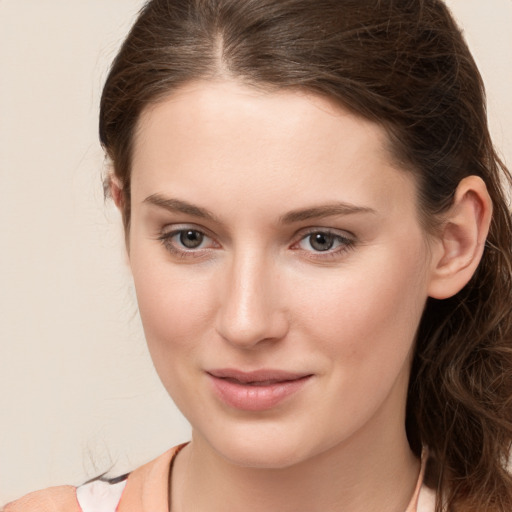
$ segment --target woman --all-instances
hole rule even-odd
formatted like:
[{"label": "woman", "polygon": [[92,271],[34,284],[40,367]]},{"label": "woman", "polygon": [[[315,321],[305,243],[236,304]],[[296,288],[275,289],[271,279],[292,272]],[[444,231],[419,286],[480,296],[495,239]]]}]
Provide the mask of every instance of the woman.
[{"label": "woman", "polygon": [[161,381],[192,425],[192,440],[119,480],[43,491],[7,506],[6,511],[28,510],[211,511],[247,510],[317,511],[506,511],[512,506],[511,480],[506,468],[512,435],[511,286],[511,219],[504,188],[511,178],[493,150],[486,122],[483,85],[469,51],[444,4],[436,0],[387,1],[317,0],[153,0],[146,5],[115,61],[103,90],[99,136],[113,167],[107,186],[123,217],[127,249],[149,349]]}]

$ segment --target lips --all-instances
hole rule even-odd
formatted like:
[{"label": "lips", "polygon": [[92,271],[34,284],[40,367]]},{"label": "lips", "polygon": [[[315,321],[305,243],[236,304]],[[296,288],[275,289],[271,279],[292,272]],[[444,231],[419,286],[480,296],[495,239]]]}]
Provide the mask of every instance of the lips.
[{"label": "lips", "polygon": [[248,372],[244,372],[233,369],[217,369],[206,372],[210,380],[215,395],[225,404],[233,408],[249,411],[261,411],[273,408],[283,401],[301,390],[310,379],[313,374],[303,374],[271,369],[266,369]]}]

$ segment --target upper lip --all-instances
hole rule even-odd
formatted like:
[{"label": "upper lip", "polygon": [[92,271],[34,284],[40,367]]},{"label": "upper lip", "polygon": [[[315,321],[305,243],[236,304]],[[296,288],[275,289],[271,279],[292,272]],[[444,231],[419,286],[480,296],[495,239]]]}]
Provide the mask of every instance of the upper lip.
[{"label": "upper lip", "polygon": [[298,373],[275,369],[262,369],[251,371],[244,371],[228,368],[224,368],[222,369],[218,369],[208,370],[206,373],[216,378],[235,380],[242,383],[267,383],[288,381],[292,381],[311,376],[313,374],[305,373]]}]

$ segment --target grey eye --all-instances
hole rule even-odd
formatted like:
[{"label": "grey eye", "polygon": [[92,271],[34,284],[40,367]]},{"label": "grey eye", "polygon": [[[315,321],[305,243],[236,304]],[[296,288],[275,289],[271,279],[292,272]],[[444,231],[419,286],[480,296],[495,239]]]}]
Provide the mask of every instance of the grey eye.
[{"label": "grey eye", "polygon": [[334,235],[327,233],[317,232],[309,235],[308,237],[310,245],[314,250],[319,251],[327,251],[333,248],[334,243],[336,238]]},{"label": "grey eye", "polygon": [[204,234],[198,231],[194,230],[185,230],[180,232],[179,236],[179,240],[181,244],[185,247],[189,249],[195,249],[199,247],[203,243],[204,239]]}]

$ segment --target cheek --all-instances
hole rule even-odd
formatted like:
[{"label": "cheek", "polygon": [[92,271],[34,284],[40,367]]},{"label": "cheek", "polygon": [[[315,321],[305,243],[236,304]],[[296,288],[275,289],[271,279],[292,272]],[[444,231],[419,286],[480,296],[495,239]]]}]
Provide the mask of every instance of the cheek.
[{"label": "cheek", "polygon": [[193,276],[190,271],[177,270],[172,266],[155,258],[141,256],[134,254],[132,258],[132,270],[136,291],[139,309],[149,349],[158,371],[161,364],[168,364],[174,361],[173,355],[185,352],[192,352],[196,347],[191,341],[197,339],[204,326],[211,323],[212,304],[210,299],[211,295],[211,282],[196,271]]},{"label": "cheek", "polygon": [[296,317],[303,331],[329,354],[332,362],[341,362],[346,372],[346,367],[358,368],[369,367],[378,374],[386,371],[386,365],[401,366],[407,358],[412,346],[427,296],[426,287],[426,265],[423,244],[418,244],[416,252],[413,243],[403,250],[384,248],[373,251],[371,259],[362,258],[355,263],[328,276],[323,282],[313,279],[301,288],[309,291],[298,296],[300,312]]},{"label": "cheek", "polygon": [[195,381],[188,377],[189,366],[200,359],[201,345],[200,341],[204,338],[204,325],[209,323],[208,307],[206,303],[204,289],[199,282],[178,277],[169,272],[168,268],[159,272],[154,266],[151,272],[145,272],[143,276],[134,273],[138,305],[149,352],[156,371],[164,387],[181,410],[187,410],[187,405],[196,394]]}]

